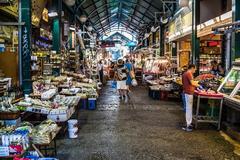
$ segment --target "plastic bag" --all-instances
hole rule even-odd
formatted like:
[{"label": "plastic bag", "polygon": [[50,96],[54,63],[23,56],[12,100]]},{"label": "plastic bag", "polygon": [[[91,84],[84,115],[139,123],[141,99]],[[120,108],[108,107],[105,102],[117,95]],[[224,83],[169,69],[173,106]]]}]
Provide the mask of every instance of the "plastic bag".
[{"label": "plastic bag", "polygon": [[138,85],[137,81],[135,80],[137,79],[133,79],[131,83],[133,85],[131,86],[135,86],[134,87]]}]

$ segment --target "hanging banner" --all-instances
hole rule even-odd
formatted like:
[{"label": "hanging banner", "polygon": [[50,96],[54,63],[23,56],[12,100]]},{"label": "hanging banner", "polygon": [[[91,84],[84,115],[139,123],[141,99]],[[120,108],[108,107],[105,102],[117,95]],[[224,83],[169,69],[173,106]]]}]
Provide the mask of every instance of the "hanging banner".
[{"label": "hanging banner", "polygon": [[21,53],[22,65],[22,86],[24,94],[30,94],[32,91],[31,69],[31,36],[29,35],[32,35],[31,30],[32,32],[31,17],[31,0],[26,0],[22,1],[22,6],[21,10],[22,14],[22,22],[25,22],[25,25],[23,26],[22,27],[21,39],[22,43]]}]

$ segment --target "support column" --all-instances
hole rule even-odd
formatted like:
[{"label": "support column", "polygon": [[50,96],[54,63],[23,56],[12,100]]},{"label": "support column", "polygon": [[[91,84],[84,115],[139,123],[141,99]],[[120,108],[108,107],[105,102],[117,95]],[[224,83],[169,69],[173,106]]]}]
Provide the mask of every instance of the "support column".
[{"label": "support column", "polygon": [[[58,13],[58,16],[56,17],[54,17],[53,22],[53,29],[52,33],[53,37],[53,49],[51,50],[56,51],[57,54],[61,54],[61,45],[62,35],[61,24],[62,26],[61,22],[62,6],[62,0],[54,0],[53,2],[53,6],[54,10]],[[60,75],[60,70],[62,69],[58,68],[53,68],[53,75],[58,76]]]},{"label": "support column", "polygon": [[[232,54],[231,56],[233,62],[236,58],[240,58],[240,33],[237,33],[233,32],[232,35]],[[240,1],[238,0],[232,0],[232,6],[233,22],[238,21],[240,20]]]},{"label": "support column", "polygon": [[22,67],[22,84],[20,81],[21,86],[23,90],[24,94],[30,94],[32,91],[31,69],[31,50],[32,52],[31,45],[32,26],[31,21],[31,0],[23,0],[18,2],[21,3],[21,10],[18,11],[21,12],[21,21],[25,23],[25,24],[26,25],[22,26],[21,31],[19,34],[19,35],[21,38],[22,45],[19,53],[19,57],[21,57],[21,62],[19,67]]},{"label": "support column", "polygon": [[224,57],[224,61],[225,63],[224,64],[225,68],[224,68],[226,72],[225,74],[229,72],[227,71],[230,71],[231,67],[231,33],[226,33],[228,34],[224,36],[225,45],[223,46],[225,47],[224,52],[225,50],[224,55],[225,55]]},{"label": "support column", "polygon": [[57,52],[57,54],[60,54],[61,52],[61,34],[62,36],[61,27],[61,19],[62,5],[62,1],[60,0],[54,0],[53,3],[53,7],[56,12],[57,10],[58,16],[53,19],[53,33],[52,31],[53,39],[53,50]]},{"label": "support column", "polygon": [[165,29],[164,25],[160,25],[159,30],[159,34],[160,38],[159,36],[160,44],[160,55],[161,57],[164,56],[165,52],[164,54],[164,46],[165,42],[163,41],[165,41],[164,32],[165,34],[164,29]]},{"label": "support column", "polygon": [[191,62],[197,66],[197,70],[199,71],[199,59],[200,45],[199,38],[197,36],[197,26],[200,22],[200,0],[193,0],[192,3],[192,42],[191,46],[192,50],[192,55]]}]

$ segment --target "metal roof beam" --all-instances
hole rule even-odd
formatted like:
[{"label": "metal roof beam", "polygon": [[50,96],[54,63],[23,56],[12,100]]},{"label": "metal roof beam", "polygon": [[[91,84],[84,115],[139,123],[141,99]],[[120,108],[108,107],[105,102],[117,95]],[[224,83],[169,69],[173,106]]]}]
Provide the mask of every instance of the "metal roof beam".
[{"label": "metal roof beam", "polygon": [[[118,10],[118,19],[121,20],[121,18],[122,12],[121,14],[122,10],[122,2],[120,0]],[[120,26],[120,21],[118,24],[118,29]]]}]

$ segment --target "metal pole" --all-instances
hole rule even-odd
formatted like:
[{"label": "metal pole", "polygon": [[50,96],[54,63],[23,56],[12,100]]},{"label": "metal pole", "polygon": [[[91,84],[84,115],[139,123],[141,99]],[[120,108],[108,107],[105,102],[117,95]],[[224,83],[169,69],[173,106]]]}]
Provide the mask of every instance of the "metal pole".
[{"label": "metal pole", "polygon": [[226,47],[225,52],[226,50],[225,57],[225,70],[227,74],[231,66],[231,45],[232,33],[227,33],[225,41],[226,41]]},{"label": "metal pole", "polygon": [[18,0],[18,24],[19,22],[18,29],[18,64],[19,62],[18,66],[18,70],[19,74],[18,72],[19,78],[19,84],[21,87],[23,83],[22,72],[22,45],[21,47],[22,41],[22,34],[21,29],[22,31],[22,27],[21,24],[20,26],[22,17],[21,8],[21,1],[23,0]]}]

